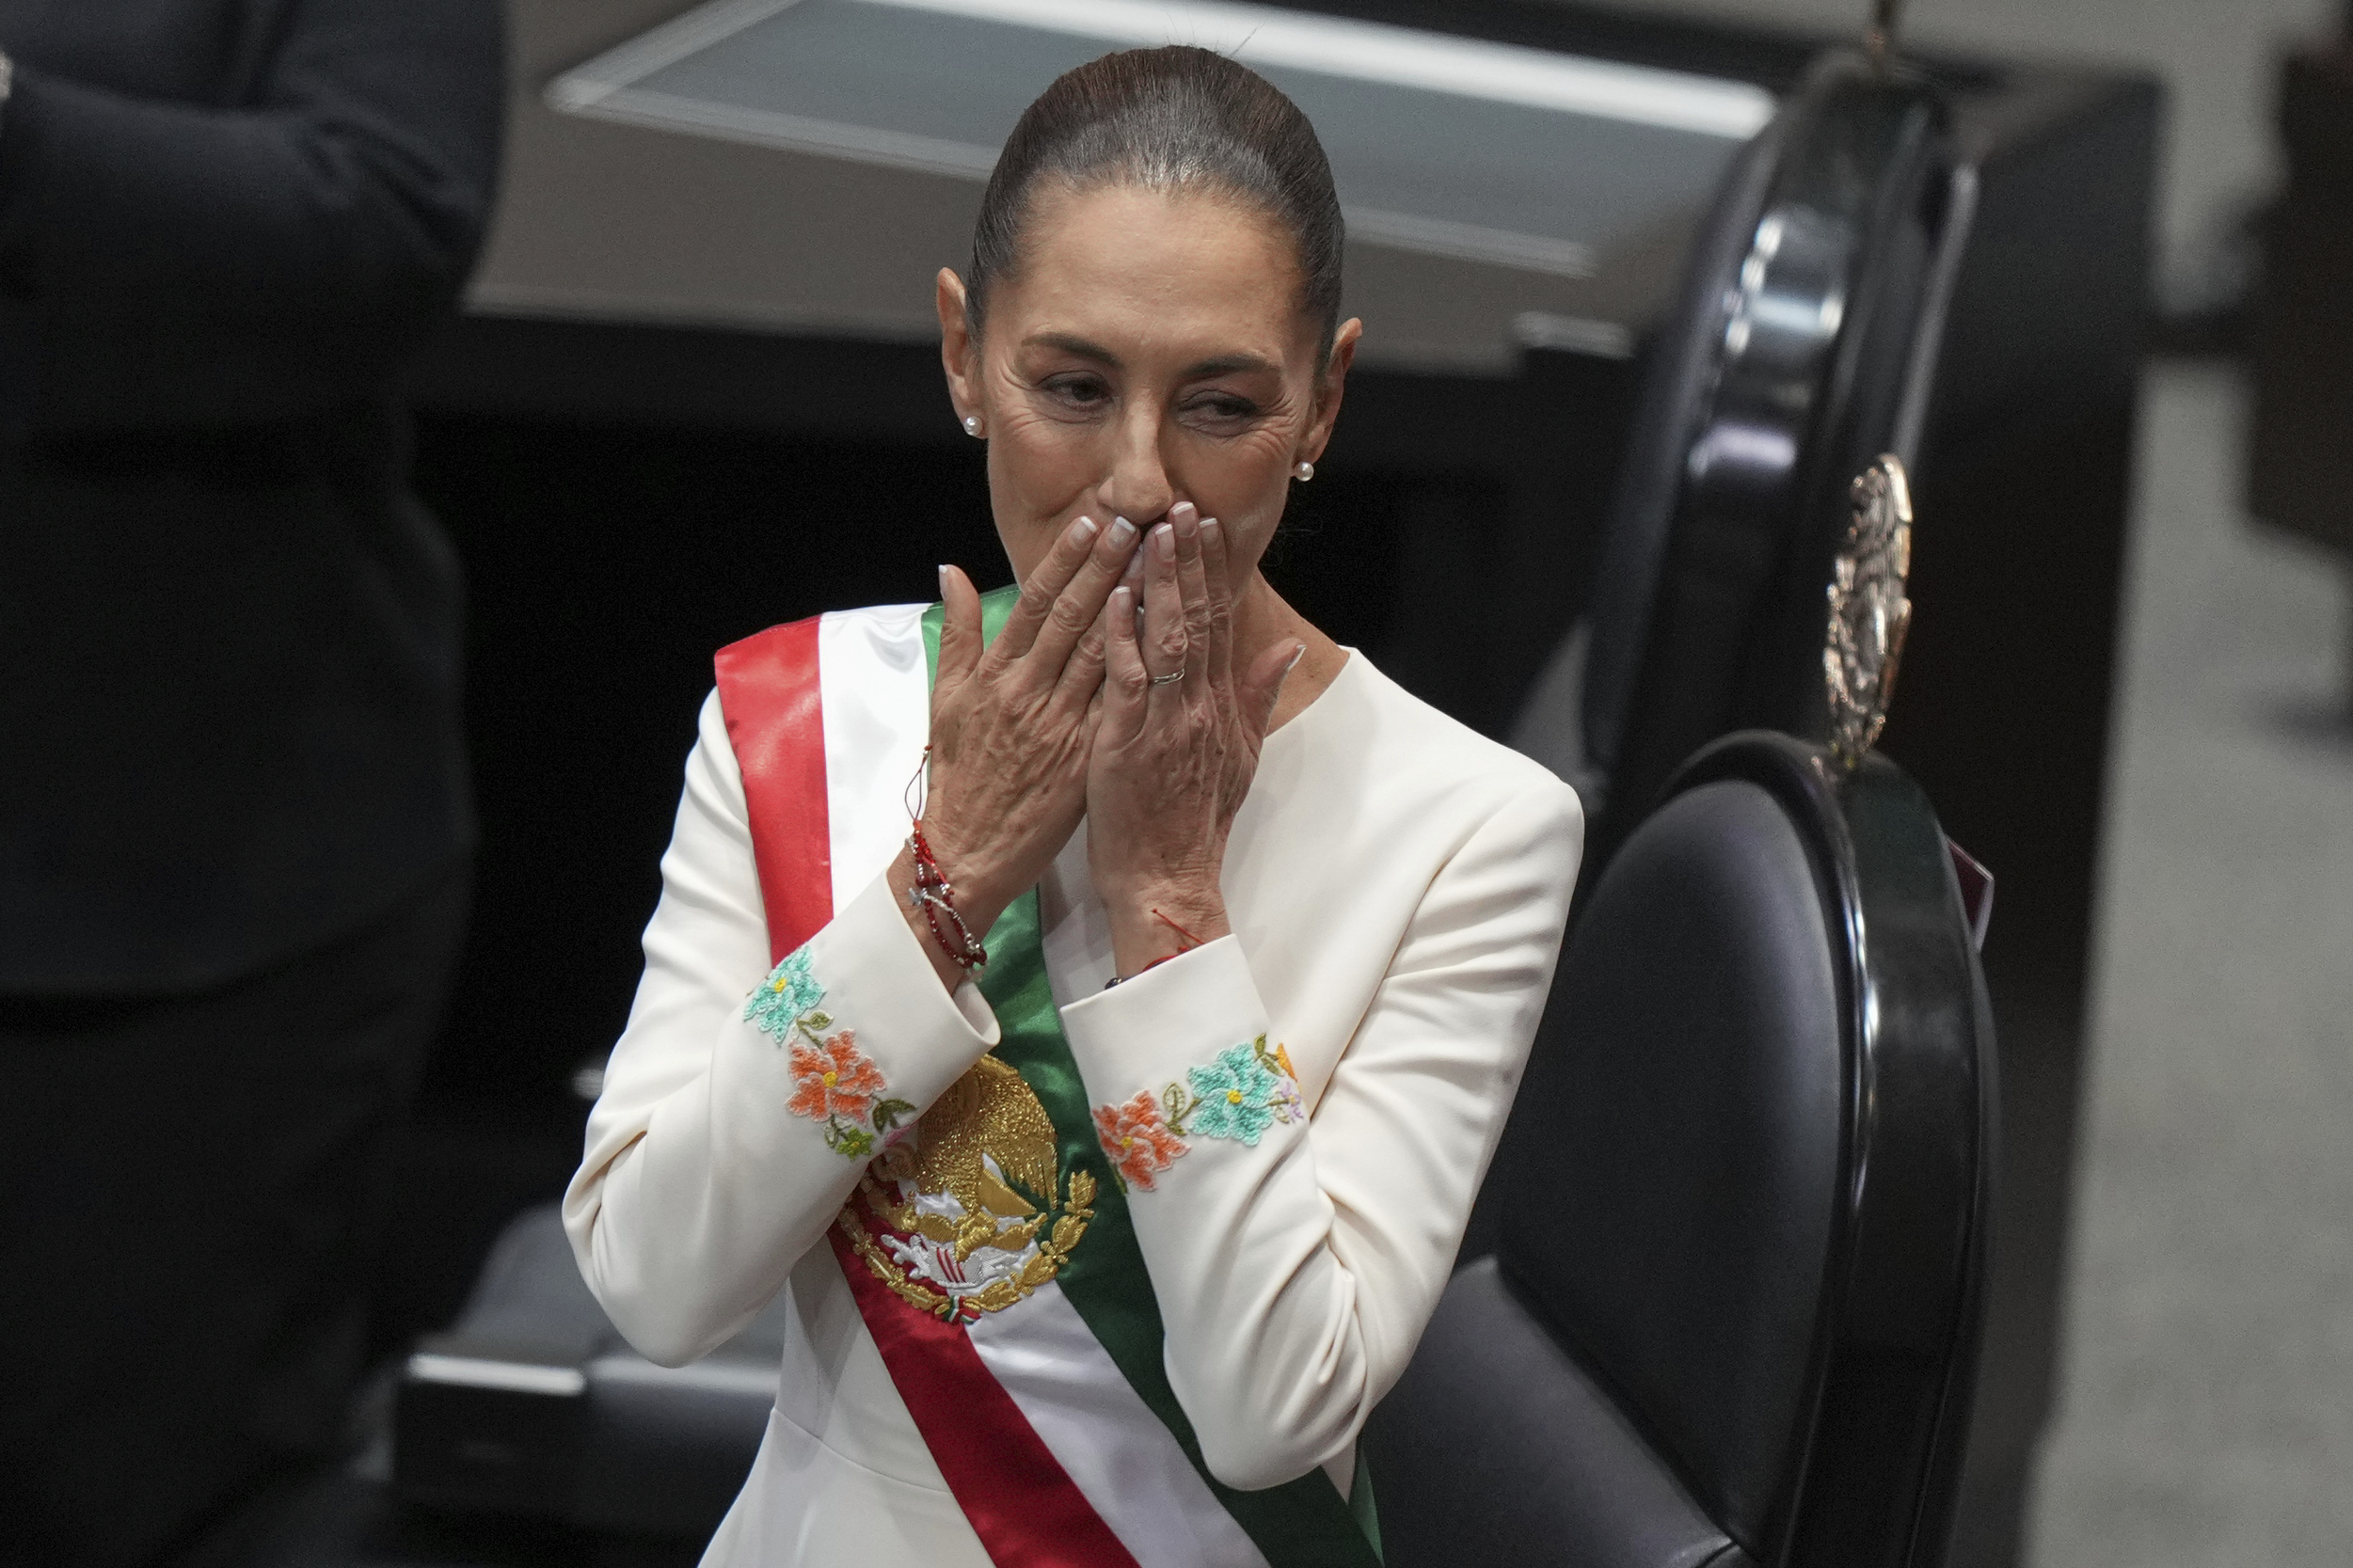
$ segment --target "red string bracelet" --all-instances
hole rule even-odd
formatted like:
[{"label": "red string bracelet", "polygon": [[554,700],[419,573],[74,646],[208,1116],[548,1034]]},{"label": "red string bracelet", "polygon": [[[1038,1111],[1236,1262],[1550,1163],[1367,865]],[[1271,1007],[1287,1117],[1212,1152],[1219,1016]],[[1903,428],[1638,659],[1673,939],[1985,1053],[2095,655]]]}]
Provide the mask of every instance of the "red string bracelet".
[{"label": "red string bracelet", "polygon": [[1154,968],[1201,945],[1201,942],[1184,927],[1162,912],[1156,906],[1150,911],[1154,918],[1176,932],[1184,943],[1176,953],[1163,956],[1144,965],[1135,975],[1123,976],[1115,975],[1106,983],[1105,990],[1121,983],[1123,979],[1132,980]]},{"label": "red string bracelet", "polygon": [[1155,919],[1175,932],[1183,941],[1184,944],[1174,957],[1202,945],[1201,942],[1184,927],[1167,916],[1156,906],[1150,911]]}]

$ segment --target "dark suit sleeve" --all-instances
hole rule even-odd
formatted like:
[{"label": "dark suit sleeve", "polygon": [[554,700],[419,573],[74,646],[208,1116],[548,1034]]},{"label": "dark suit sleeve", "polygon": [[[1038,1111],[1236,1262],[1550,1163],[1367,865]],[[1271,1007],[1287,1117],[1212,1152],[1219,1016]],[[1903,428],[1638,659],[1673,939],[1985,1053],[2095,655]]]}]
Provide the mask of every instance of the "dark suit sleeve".
[{"label": "dark suit sleeve", "polygon": [[0,381],[19,379],[0,424],[37,434],[278,420],[378,394],[455,296],[481,242],[495,178],[503,84],[503,25],[496,0],[292,0],[246,104],[225,108],[135,98],[20,64],[0,127]]}]

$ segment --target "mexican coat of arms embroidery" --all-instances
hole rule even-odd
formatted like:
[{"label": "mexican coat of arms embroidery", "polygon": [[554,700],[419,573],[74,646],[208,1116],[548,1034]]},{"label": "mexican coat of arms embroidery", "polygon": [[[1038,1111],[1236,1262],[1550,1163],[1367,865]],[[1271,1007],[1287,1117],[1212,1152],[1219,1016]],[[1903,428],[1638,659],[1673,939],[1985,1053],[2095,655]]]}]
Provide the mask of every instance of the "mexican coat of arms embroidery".
[{"label": "mexican coat of arms embroidery", "polygon": [[1096,1180],[1086,1170],[1062,1170],[1054,1126],[1033,1090],[1010,1064],[985,1055],[924,1113],[909,1133],[874,1157],[836,1223],[852,1248],[880,1280],[905,1302],[944,1319],[968,1321],[1016,1304],[1057,1276],[1093,1217]]}]

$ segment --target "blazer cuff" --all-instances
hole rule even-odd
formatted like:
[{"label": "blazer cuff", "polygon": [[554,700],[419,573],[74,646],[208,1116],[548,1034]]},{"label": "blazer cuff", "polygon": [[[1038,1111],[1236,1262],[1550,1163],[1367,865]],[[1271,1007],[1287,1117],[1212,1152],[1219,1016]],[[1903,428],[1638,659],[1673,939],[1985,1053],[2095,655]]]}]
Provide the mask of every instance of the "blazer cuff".
[{"label": "blazer cuff", "polygon": [[787,1110],[820,1125],[827,1146],[848,1158],[863,1158],[892,1138],[1001,1037],[997,1021],[977,986],[965,979],[952,995],[943,988],[919,942],[900,912],[886,873],[878,877],[823,929],[772,969],[748,996],[739,1013],[744,1033],[772,1051],[789,1082]]},{"label": "blazer cuff", "polygon": [[1139,975],[1060,1008],[1065,1032],[1092,1099],[1122,1098],[1150,1082],[1153,1086],[1238,1039],[1248,1041],[1266,1029],[1266,1011],[1237,938],[1229,934],[1151,968]]},{"label": "blazer cuff", "polygon": [[1168,961],[1127,982],[1061,1008],[1064,1028],[1084,1080],[1104,1151],[1131,1189],[1153,1190],[1177,1157],[1214,1145],[1232,1147],[1214,1160],[1268,1152],[1285,1140],[1281,1130],[1303,1126],[1307,1112],[1282,1043],[1269,1038],[1266,1010],[1237,939],[1231,934]]}]

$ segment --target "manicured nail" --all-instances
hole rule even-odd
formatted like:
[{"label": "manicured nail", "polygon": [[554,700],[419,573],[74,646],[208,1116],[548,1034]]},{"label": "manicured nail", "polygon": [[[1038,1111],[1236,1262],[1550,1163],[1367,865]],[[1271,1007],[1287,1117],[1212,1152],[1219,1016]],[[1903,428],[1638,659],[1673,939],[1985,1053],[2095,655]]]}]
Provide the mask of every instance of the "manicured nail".
[{"label": "manicured nail", "polygon": [[1188,500],[1176,502],[1169,510],[1169,516],[1171,522],[1179,521],[1182,516],[1189,516],[1198,517],[1198,511],[1194,504]]},{"label": "manicured nail", "polygon": [[1222,531],[1218,520],[1213,517],[1204,519],[1200,524],[1200,536],[1204,546],[1214,546],[1220,541]]},{"label": "manicured nail", "polygon": [[1069,531],[1069,538],[1075,544],[1081,544],[1091,540],[1097,531],[1097,526],[1090,517],[1083,515],[1074,520]]},{"label": "manicured nail", "polygon": [[936,570],[943,598],[945,598],[946,590],[948,566],[944,563],[937,565]]},{"label": "manicured nail", "polygon": [[1112,543],[1125,548],[1131,545],[1137,531],[1136,526],[1123,516],[1116,516],[1111,531]]},{"label": "manicured nail", "polygon": [[1131,591],[1123,585],[1115,590],[1113,595],[1113,614],[1118,615],[1132,615],[1132,597]]},{"label": "manicured nail", "polygon": [[1307,650],[1303,643],[1297,646],[1284,667],[1284,673],[1286,676],[1300,661],[1304,657]]},{"label": "manicured nail", "polygon": [[1163,523],[1153,530],[1153,539],[1156,553],[1164,562],[1172,561],[1175,555],[1175,539],[1173,528],[1169,523]]}]

